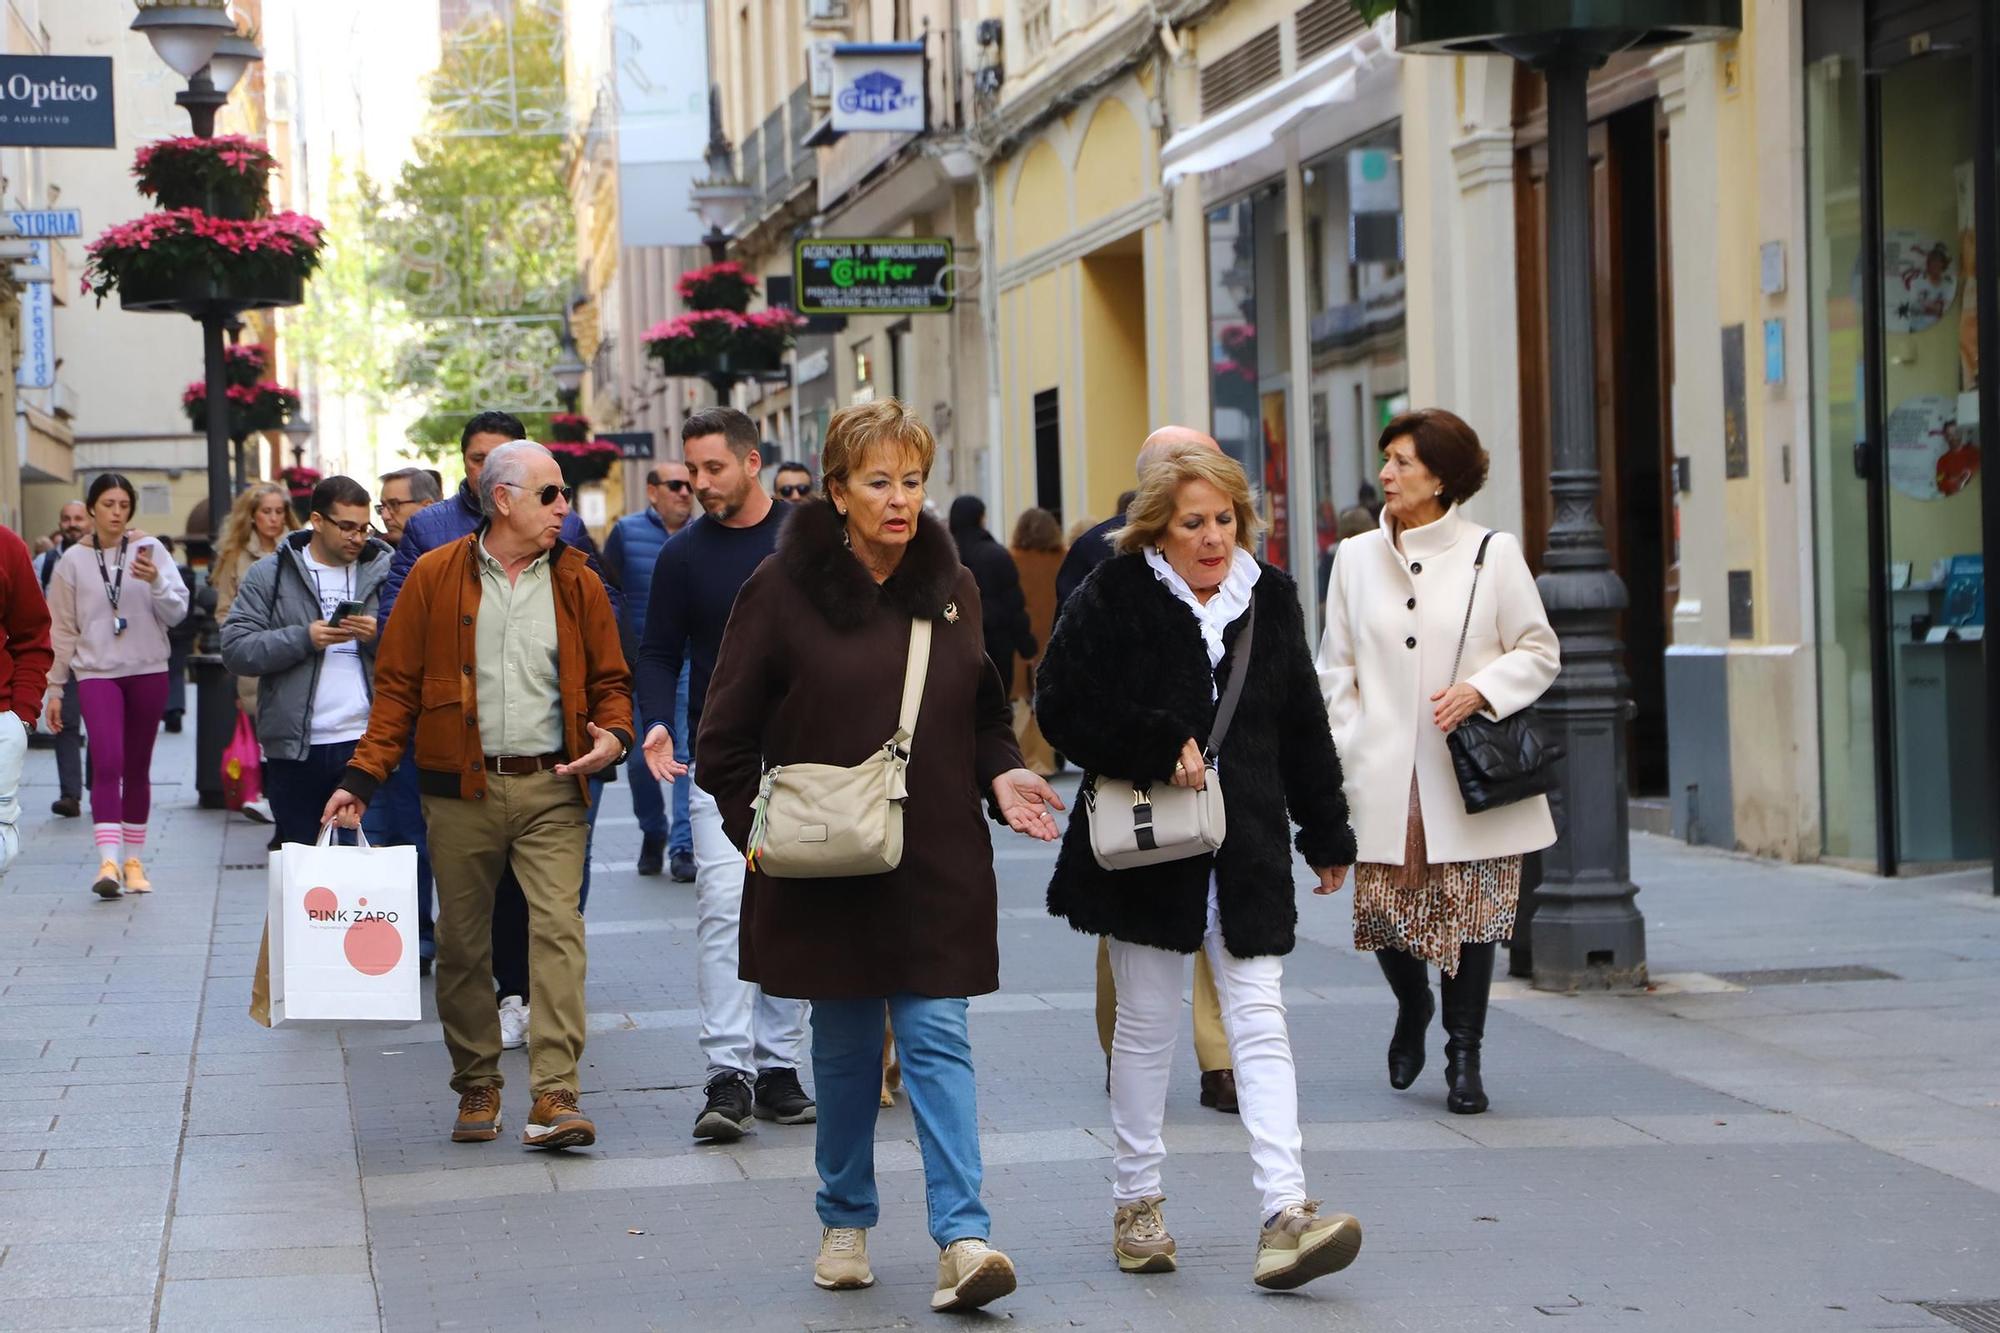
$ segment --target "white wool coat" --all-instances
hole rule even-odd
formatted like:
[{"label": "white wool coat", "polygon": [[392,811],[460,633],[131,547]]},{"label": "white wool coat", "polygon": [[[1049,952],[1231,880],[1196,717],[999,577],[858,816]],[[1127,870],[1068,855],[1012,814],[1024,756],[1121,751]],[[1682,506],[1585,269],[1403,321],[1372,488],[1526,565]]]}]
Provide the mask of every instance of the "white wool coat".
[{"label": "white wool coat", "polygon": [[[1416,775],[1429,861],[1433,863],[1481,860],[1539,850],[1556,841],[1547,799],[1539,796],[1480,814],[1467,814],[1459,792],[1446,741],[1434,722],[1431,695],[1450,684],[1478,548],[1487,530],[1462,518],[1455,506],[1433,524],[1405,531],[1398,550],[1386,511],[1379,529],[1340,542],[1330,577],[1317,668],[1340,760],[1361,862],[1403,864],[1412,773]],[[1487,551],[1458,678],[1480,690],[1497,721],[1537,702],[1561,667],[1558,645],[1517,537],[1497,531]]]}]

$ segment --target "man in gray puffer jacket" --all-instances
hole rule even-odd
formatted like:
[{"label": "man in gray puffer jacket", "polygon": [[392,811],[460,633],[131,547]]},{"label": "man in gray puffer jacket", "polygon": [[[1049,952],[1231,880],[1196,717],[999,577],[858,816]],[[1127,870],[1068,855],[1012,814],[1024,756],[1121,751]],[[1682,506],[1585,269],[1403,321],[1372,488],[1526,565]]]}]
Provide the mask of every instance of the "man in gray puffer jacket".
[{"label": "man in gray puffer jacket", "polygon": [[280,842],[311,843],[318,837],[320,816],[367,726],[372,693],[380,594],[394,555],[369,529],[369,492],[351,478],[335,475],[321,480],[313,491],[309,530],[292,534],[247,572],[222,630],[222,658],[232,674],[259,678],[258,738],[264,752],[265,783]]}]

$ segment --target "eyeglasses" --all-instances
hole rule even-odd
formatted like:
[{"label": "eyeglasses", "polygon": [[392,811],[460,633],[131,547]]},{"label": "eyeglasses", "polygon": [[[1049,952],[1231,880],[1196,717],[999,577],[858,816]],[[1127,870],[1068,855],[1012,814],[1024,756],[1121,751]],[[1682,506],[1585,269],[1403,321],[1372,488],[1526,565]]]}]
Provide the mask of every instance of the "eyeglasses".
[{"label": "eyeglasses", "polygon": [[536,495],[542,507],[552,507],[559,497],[567,502],[573,503],[574,493],[573,488],[554,484],[546,485],[536,489],[512,483],[500,483],[518,491]]},{"label": "eyeglasses", "polygon": [[385,518],[392,518],[402,507],[418,503],[413,499],[402,499],[398,500],[385,500],[379,503],[374,507],[376,512]]},{"label": "eyeglasses", "polygon": [[352,538],[366,534],[370,528],[368,524],[335,519],[325,514],[314,514],[319,518],[332,525],[345,537]]},{"label": "eyeglasses", "polygon": [[690,489],[691,483],[684,479],[665,479],[658,483],[677,495],[686,492]]},{"label": "eyeglasses", "polygon": [[802,499],[808,497],[811,493],[812,488],[810,484],[782,484],[777,487],[778,494],[782,497]]}]

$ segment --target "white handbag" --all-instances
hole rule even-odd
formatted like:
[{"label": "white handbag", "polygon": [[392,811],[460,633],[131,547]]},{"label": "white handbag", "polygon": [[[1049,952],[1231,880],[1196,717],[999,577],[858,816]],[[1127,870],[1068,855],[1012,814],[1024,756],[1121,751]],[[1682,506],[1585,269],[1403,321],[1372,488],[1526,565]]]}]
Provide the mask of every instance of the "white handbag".
[{"label": "white handbag", "polygon": [[288,843],[269,856],[268,951],[269,1020],[272,1026],[305,1021],[412,1023],[422,1018],[418,956],[418,907],[416,849],[410,846],[373,848],[358,829],[356,847],[331,845],[331,824],[323,826],[315,845]]},{"label": "white handbag", "polygon": [[748,868],[776,878],[828,878],[879,875],[897,868],[903,852],[903,803],[907,796],[906,771],[927,673],[933,627],[928,619],[913,619],[897,730],[876,753],[853,767],[807,763],[766,767],[761,779],[747,851]]},{"label": "white handbag", "polygon": [[1107,871],[1135,868],[1208,854],[1221,847],[1227,831],[1225,808],[1216,762],[1249,672],[1255,612],[1253,599],[1239,638],[1240,652],[1218,706],[1209,742],[1203,753],[1207,781],[1199,790],[1163,783],[1094,776],[1082,791],[1088,812],[1091,848],[1095,861]]}]

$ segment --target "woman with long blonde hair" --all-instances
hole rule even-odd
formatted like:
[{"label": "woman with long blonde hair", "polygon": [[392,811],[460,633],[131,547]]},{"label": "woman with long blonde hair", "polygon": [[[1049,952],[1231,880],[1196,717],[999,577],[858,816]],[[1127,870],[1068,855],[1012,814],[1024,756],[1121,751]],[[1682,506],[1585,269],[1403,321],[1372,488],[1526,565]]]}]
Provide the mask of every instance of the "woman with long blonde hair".
[{"label": "woman with long blonde hair", "polygon": [[217,591],[216,620],[225,619],[244,576],[257,560],[274,553],[283,537],[296,527],[286,488],[272,481],[252,485],[238,495],[222,528],[216,556],[211,572],[211,582]]}]

